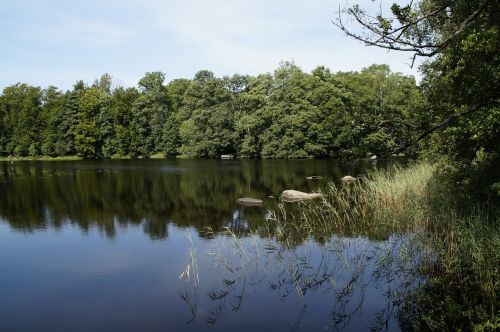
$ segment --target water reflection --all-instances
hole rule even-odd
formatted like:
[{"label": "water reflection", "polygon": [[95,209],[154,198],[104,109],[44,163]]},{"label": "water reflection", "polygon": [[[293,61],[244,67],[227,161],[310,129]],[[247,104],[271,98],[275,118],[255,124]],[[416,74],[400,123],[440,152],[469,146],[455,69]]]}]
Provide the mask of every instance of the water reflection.
[{"label": "water reflection", "polygon": [[[186,304],[191,314],[187,324],[200,324],[217,325],[221,317],[237,315],[242,307],[255,306],[258,301],[265,303],[275,299],[279,306],[301,308],[296,314],[287,313],[289,331],[324,329],[336,331],[347,330],[359,331],[369,329],[373,331],[397,330],[399,315],[402,309],[404,297],[423,281],[414,269],[418,256],[412,236],[407,235],[401,236],[393,235],[386,241],[376,242],[363,238],[343,238],[335,237],[326,243],[320,244],[310,240],[295,248],[288,248],[271,238],[266,239],[256,236],[241,239],[228,229],[225,236],[216,236],[207,250],[200,253],[192,243],[189,252],[189,262],[181,275],[186,285],[178,298]],[[215,269],[209,270],[199,269],[197,260],[206,260],[210,256]],[[328,313],[328,318],[319,313]]]},{"label": "water reflection", "polygon": [[[283,229],[279,232],[277,198],[284,189],[293,189],[305,191],[321,190],[328,180],[336,180],[347,174],[358,175],[374,163],[344,165],[329,161],[207,161],[126,160],[122,161],[0,162],[0,330],[13,331],[160,331],[237,331],[397,330],[403,297],[421,281],[414,269],[419,258],[413,250],[412,237],[407,234],[368,238],[342,234],[319,234]],[[249,207],[235,204],[239,197],[254,197],[264,200],[263,207]],[[321,180],[306,180],[311,175],[323,176]],[[288,206],[290,214],[294,213],[295,204]]]},{"label": "water reflection", "polygon": [[[57,229],[66,223],[77,224],[85,233],[91,227],[97,227],[109,237],[115,237],[117,227],[129,225],[143,225],[144,232],[154,239],[163,239],[168,237],[166,224],[171,222],[180,227],[194,226],[198,231],[208,226],[217,231],[226,226],[244,231],[250,224],[260,224],[267,210],[274,207],[281,192],[286,189],[293,189],[309,191],[321,189],[329,180],[336,180],[346,174],[357,174],[368,167],[372,167],[373,163],[342,164],[332,161],[240,161],[184,160],[176,161],[154,160],[126,160],[119,161],[0,162],[0,218],[6,220],[13,229],[29,232],[50,227]],[[265,201],[263,209],[238,206],[235,202],[240,197],[255,197]],[[306,176],[321,175],[323,180],[307,180]]]}]

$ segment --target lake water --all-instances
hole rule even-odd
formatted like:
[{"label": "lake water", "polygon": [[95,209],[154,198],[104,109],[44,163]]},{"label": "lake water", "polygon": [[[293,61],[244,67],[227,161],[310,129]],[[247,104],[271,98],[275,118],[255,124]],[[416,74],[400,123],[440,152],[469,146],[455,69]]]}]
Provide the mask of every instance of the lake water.
[{"label": "lake water", "polygon": [[[395,234],[383,238],[355,237],[338,234],[320,242],[309,237],[293,242],[277,241],[269,227],[280,208],[279,196],[286,188],[307,191],[324,190],[330,180],[336,182],[344,175],[358,175],[373,167],[385,167],[384,162],[346,164],[325,160],[292,161],[135,160],[100,161],[0,162],[0,331],[247,331],[400,330],[401,295],[416,282],[404,273],[404,263],[400,258],[407,235]],[[262,207],[240,207],[235,201],[241,197],[253,197],[265,200]],[[323,176],[321,180],[306,180],[311,175]]]}]

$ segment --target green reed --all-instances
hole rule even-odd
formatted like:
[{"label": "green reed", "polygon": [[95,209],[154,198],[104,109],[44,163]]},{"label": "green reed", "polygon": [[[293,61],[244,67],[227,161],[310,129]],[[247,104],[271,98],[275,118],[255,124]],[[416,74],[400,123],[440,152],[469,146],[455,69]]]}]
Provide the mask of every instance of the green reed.
[{"label": "green reed", "polygon": [[443,187],[438,175],[438,166],[423,161],[404,167],[395,167],[388,170],[377,170],[370,172],[354,183],[338,185],[331,183],[320,202],[302,202],[297,206],[281,204],[276,218],[268,221],[267,229],[279,240],[289,246],[298,244],[311,237],[318,241],[328,241],[333,235],[356,236],[367,236],[371,238],[384,239],[394,233],[418,235],[418,245],[422,253],[420,262],[414,267],[429,281],[409,299],[406,323],[408,329],[464,329],[499,326],[498,304],[499,284],[497,276],[500,257],[499,214],[486,207],[471,206],[454,200],[453,195]]}]

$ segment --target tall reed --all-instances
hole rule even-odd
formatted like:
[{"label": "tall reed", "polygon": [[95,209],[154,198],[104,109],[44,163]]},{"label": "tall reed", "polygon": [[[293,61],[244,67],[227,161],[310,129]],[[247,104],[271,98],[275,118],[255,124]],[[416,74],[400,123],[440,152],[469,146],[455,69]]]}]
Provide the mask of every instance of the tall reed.
[{"label": "tall reed", "polygon": [[423,258],[415,268],[428,280],[427,285],[407,300],[413,305],[411,319],[413,328],[422,329],[471,328],[499,324],[498,306],[499,282],[497,277],[500,260],[500,249],[499,214],[477,206],[466,210],[457,208],[466,202],[456,202],[438,179],[437,166],[426,162],[420,162],[404,167],[397,167],[387,170],[376,170],[367,174],[355,183],[342,185],[330,184],[322,201],[301,203],[298,208],[290,205],[281,205],[281,211],[268,228],[275,231],[276,237],[288,245],[299,243],[308,237],[327,241],[332,235],[363,236],[374,238],[386,238],[392,234],[399,233],[417,235]]}]

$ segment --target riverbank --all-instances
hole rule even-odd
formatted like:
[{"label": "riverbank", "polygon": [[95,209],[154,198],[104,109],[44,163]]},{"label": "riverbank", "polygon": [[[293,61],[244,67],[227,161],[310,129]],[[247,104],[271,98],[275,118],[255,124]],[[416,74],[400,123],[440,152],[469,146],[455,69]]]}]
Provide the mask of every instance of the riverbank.
[{"label": "riverbank", "polygon": [[32,156],[24,157],[19,157],[9,156],[7,157],[0,157],[0,161],[51,161],[72,160],[83,160],[83,158],[76,156],[71,156],[51,157],[47,156],[31,157]]}]

